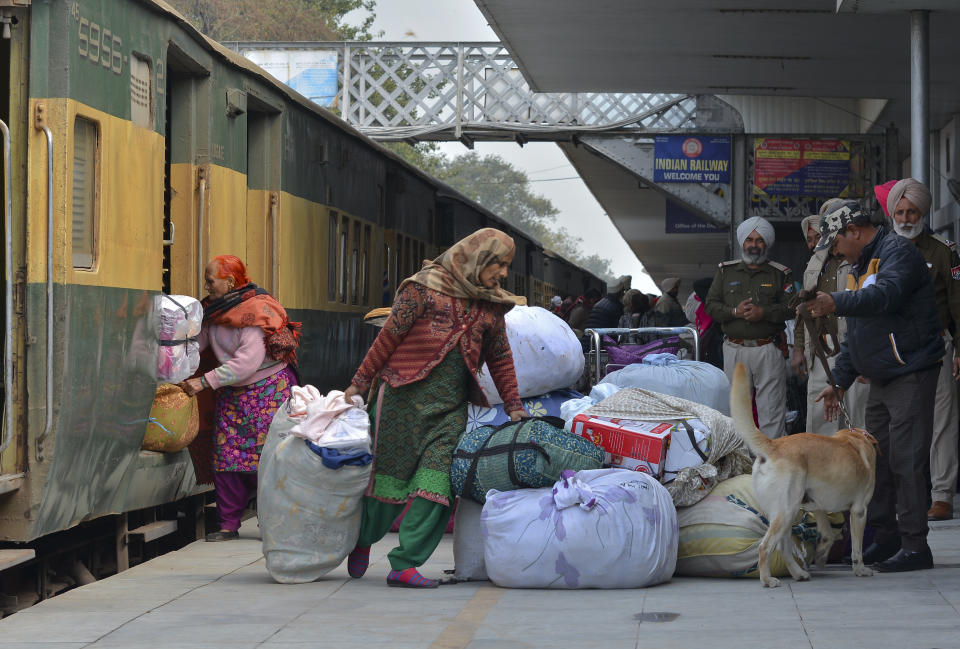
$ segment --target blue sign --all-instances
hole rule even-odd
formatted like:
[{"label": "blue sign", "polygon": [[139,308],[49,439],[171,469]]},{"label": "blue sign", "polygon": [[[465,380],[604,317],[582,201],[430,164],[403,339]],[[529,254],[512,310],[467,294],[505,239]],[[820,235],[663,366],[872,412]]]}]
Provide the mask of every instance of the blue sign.
[{"label": "blue sign", "polygon": [[731,140],[730,136],[700,136],[667,135],[655,137],[655,148],[654,181],[668,183],[730,183]]},{"label": "blue sign", "polygon": [[668,199],[666,203],[665,218],[665,233],[672,234],[694,234],[727,232],[728,228],[718,226],[704,219],[677,203]]}]

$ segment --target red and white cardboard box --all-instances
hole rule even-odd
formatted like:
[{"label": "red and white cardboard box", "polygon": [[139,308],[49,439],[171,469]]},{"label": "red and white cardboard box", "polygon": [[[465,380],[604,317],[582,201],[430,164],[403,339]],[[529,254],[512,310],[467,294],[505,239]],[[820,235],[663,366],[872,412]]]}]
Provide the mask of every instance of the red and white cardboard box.
[{"label": "red and white cardboard box", "polygon": [[593,415],[579,414],[572,421],[572,432],[590,440],[605,451],[605,461],[608,465],[647,473],[658,479],[662,477],[667,452],[670,442],[673,424],[662,422],[648,422],[602,417]]}]

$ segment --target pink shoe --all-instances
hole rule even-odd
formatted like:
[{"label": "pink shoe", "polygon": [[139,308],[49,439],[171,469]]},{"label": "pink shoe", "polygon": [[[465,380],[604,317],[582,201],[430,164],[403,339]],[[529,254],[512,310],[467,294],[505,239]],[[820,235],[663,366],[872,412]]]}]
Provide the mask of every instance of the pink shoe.
[{"label": "pink shoe", "polygon": [[422,576],[414,566],[403,571],[393,570],[388,574],[387,581],[388,586],[404,587],[409,588],[437,588],[439,584],[438,580],[429,579]]}]

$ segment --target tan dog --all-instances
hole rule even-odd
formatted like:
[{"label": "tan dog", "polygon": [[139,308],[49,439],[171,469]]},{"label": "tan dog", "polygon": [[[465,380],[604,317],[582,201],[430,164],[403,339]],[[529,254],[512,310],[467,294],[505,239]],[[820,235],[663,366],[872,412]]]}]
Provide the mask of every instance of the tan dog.
[{"label": "tan dog", "polygon": [[760,579],[764,587],[777,587],[781,582],[770,574],[769,560],[772,550],[779,549],[791,575],[799,582],[811,577],[795,560],[789,543],[792,524],[801,506],[813,514],[821,537],[816,550],[816,566],[822,568],[835,537],[826,513],[849,510],[854,572],[856,576],[871,576],[874,572],[863,564],[862,545],[867,506],[874,490],[877,441],[863,429],[843,429],[831,436],[803,433],[770,440],[754,424],[746,369],[738,362],[731,389],[731,413],[737,432],[756,457],[753,467],[753,488],[758,501],[771,523],[759,546],[759,565]]}]

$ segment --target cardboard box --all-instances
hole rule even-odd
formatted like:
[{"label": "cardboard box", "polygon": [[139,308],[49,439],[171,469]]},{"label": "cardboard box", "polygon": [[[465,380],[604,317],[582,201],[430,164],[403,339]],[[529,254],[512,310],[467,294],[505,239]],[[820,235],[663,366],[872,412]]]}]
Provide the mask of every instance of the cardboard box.
[{"label": "cardboard box", "polygon": [[608,465],[647,473],[658,479],[662,477],[667,452],[670,442],[673,424],[662,422],[645,422],[580,414],[574,418],[572,428],[574,433],[590,440],[605,451],[605,461]]}]

